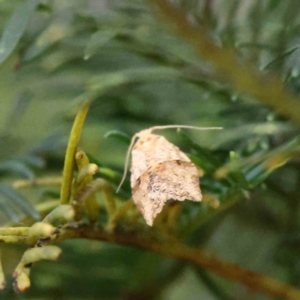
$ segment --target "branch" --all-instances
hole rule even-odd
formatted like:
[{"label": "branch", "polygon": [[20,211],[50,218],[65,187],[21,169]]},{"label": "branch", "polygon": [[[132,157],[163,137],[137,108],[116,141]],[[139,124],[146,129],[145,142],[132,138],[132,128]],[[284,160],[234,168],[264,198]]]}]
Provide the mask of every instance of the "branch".
[{"label": "branch", "polygon": [[163,236],[154,231],[137,230],[129,231],[122,228],[116,228],[117,233],[106,231],[100,228],[95,229],[94,226],[84,225],[83,224],[76,227],[68,226],[62,229],[58,235],[49,243],[53,244],[67,239],[82,238],[104,241],[138,248],[158,253],[165,256],[187,261],[201,268],[204,268],[218,275],[245,285],[250,288],[261,292],[267,295],[288,300],[300,300],[300,291],[286,284],[281,283],[275,279],[254,272],[243,268],[235,264],[221,260],[213,255],[208,255],[200,249],[193,248],[174,240],[174,238],[167,239],[165,235]]},{"label": "branch", "polygon": [[202,29],[196,28],[188,21],[187,16],[175,8],[166,0],[148,0],[157,7],[159,12],[163,18],[173,26],[179,36],[183,37],[185,40],[195,47],[201,58],[211,63],[216,69],[217,73],[221,74],[224,79],[231,81],[235,88],[252,95],[258,100],[272,106],[279,112],[289,117],[296,124],[300,125],[300,105],[299,100],[294,97],[285,90],[283,84],[277,76],[265,76],[259,75],[252,65],[247,64],[243,64],[237,60],[234,51],[231,49],[218,47],[207,38],[208,34]]}]

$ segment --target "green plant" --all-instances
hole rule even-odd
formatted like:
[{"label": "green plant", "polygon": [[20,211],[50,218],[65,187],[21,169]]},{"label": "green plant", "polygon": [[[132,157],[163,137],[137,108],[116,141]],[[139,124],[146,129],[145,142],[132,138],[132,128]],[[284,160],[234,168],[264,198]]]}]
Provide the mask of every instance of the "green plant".
[{"label": "green plant", "polygon": [[[217,299],[249,296],[258,300],[263,296],[251,294],[255,290],[270,296],[285,299],[299,299],[298,242],[299,216],[299,167],[297,161],[299,154],[299,135],[296,127],[299,123],[300,105],[297,98],[298,84],[297,46],[293,45],[299,30],[296,5],[293,1],[254,1],[247,6],[239,1],[222,2],[204,1],[200,4],[190,0],[173,3],[152,0],[147,3],[140,1],[122,2],[105,15],[86,10],[86,3],[79,1],[75,4],[29,1],[21,4],[5,28],[0,45],[3,80],[9,80],[10,69],[13,65],[18,78],[15,106],[3,125],[1,137],[3,157],[0,166],[3,182],[0,187],[3,200],[0,205],[5,213],[15,224],[0,229],[1,240],[6,243],[29,244],[14,272],[16,291],[25,290],[30,284],[29,274],[32,264],[39,260],[56,259],[62,251],[55,245],[62,242],[63,253],[82,258],[83,267],[101,265],[105,271],[90,271],[89,280],[72,290],[66,287],[65,298],[99,298],[98,281],[106,298],[143,299],[164,298],[164,291],[183,276],[189,285],[187,263],[191,263],[193,276]],[[182,203],[166,208],[159,217],[153,229],[146,227],[130,198],[131,194],[128,179],[118,195],[113,192],[121,180],[123,156],[131,138],[117,129],[133,133],[145,128],[166,123],[214,126],[223,126],[225,130],[215,134],[178,131],[175,143],[180,144],[204,175],[201,179],[203,203]],[[37,99],[44,102],[43,113],[51,101],[62,106],[52,115],[56,117],[67,109],[67,118],[61,120],[61,125],[35,148],[29,134],[22,139],[16,133],[23,130],[17,124],[29,105],[37,107]],[[142,252],[132,249],[104,246],[95,253],[82,242],[70,244],[67,240],[76,238],[109,242],[150,251]],[[65,133],[53,134],[58,128],[62,133],[74,111],[78,110],[66,150],[63,177],[59,176]],[[49,273],[40,288],[33,287],[26,293],[33,299],[54,290],[58,284]],[[68,279],[61,272],[70,268],[67,263],[57,263],[56,275],[67,285]],[[101,139],[102,151],[94,143],[94,129],[114,139]],[[43,19],[35,20],[40,26],[27,25],[31,30],[24,31],[25,25],[36,10]],[[248,287],[246,291],[208,273],[204,269]],[[79,140],[88,109],[89,115],[80,145]],[[23,176],[23,180],[11,181],[9,177],[11,173]],[[17,190],[32,187],[27,197]],[[4,1],[7,12],[14,8],[14,4]],[[42,191],[43,202],[38,203],[37,190]],[[13,93],[7,87],[2,90],[9,97]],[[20,218],[19,209],[31,217]],[[223,259],[208,254],[215,251]],[[62,189],[47,188],[60,184]],[[244,268],[228,261],[238,261]],[[8,255],[5,247],[1,259]],[[43,129],[42,138],[50,133]],[[266,262],[265,256],[270,256],[272,262]],[[34,283],[38,275],[32,274]],[[4,288],[4,275],[0,279]],[[282,80],[289,90],[284,90]],[[36,110],[32,115],[39,118]],[[88,294],[85,285],[91,288]],[[153,251],[166,257],[157,256]]]}]

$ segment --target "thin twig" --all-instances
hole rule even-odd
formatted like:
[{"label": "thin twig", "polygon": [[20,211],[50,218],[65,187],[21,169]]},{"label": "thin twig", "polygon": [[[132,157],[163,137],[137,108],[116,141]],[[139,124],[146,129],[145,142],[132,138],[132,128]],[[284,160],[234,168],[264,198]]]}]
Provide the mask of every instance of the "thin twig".
[{"label": "thin twig", "polygon": [[63,229],[57,237],[50,243],[56,243],[67,239],[80,238],[84,238],[92,240],[99,240],[124,245],[131,246],[142,249],[155,252],[165,256],[179,259],[187,261],[198,267],[204,268],[227,279],[243,284],[252,289],[263,293],[270,296],[277,297],[281,299],[292,300],[300,300],[300,291],[289,285],[283,284],[275,279],[257,273],[243,268],[238,265],[222,260],[212,255],[208,255],[202,250],[198,248],[193,248],[179,242],[174,241],[174,239],[168,239],[164,236],[161,238],[159,234],[148,231],[137,230],[131,231],[122,230],[119,228],[117,233],[109,232],[100,228],[96,229],[92,226],[82,224],[75,228],[71,226]]}]

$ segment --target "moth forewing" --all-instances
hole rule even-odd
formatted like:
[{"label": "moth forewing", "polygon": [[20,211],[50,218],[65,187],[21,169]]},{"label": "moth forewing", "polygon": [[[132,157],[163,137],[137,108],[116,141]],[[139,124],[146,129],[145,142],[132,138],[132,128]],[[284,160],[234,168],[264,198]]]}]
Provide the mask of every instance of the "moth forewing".
[{"label": "moth forewing", "polygon": [[[209,127],[205,128],[189,126],[171,125],[166,126],[156,126],[142,131],[134,135],[128,150],[124,173],[120,186],[126,175],[130,150],[132,155],[131,176],[131,184],[133,200],[142,214],[148,225],[152,226],[154,218],[161,212],[167,200],[171,199],[181,201],[187,200],[196,201],[201,201],[201,190],[200,192],[198,171],[196,167],[187,156],[176,146],[171,143],[163,136],[152,134],[153,130],[169,128],[188,128],[201,130],[222,129],[218,127]],[[138,140],[134,143],[134,141],[138,136]]]},{"label": "moth forewing", "polygon": [[174,161],[166,161],[157,164],[141,175],[141,177],[136,181],[132,191],[133,193],[133,200],[143,215],[148,225],[152,226],[154,218],[161,212],[166,202],[171,199],[181,201],[188,200],[197,201],[201,201],[201,194],[199,186],[198,172],[195,166],[190,162],[172,160]]},{"label": "moth forewing", "polygon": [[137,179],[145,172],[150,168],[160,162],[177,160],[180,161],[190,161],[188,157],[175,146],[166,140],[163,136],[153,134],[149,134],[146,136],[141,136],[132,149],[131,185],[133,187]]}]

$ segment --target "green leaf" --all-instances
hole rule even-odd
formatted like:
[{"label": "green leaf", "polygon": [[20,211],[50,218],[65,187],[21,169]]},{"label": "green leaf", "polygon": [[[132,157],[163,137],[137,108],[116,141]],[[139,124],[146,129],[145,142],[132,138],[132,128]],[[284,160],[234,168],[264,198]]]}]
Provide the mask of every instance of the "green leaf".
[{"label": "green leaf", "polygon": [[0,42],[0,64],[4,62],[8,56],[12,53],[23,34],[26,28],[26,26],[40,0],[29,0],[18,7],[6,26],[3,33],[2,38]]},{"label": "green leaf", "polygon": [[233,300],[233,297],[228,296],[225,291],[209,273],[202,269],[193,267],[194,270],[197,278],[203,282],[206,286],[215,296],[216,300]]},{"label": "green leaf", "polygon": [[0,210],[6,214],[7,216],[12,222],[17,223],[19,220],[19,216],[18,214],[13,207],[12,207],[7,203],[0,202]]},{"label": "green leaf", "polygon": [[222,165],[222,163],[206,150],[196,143],[190,139],[186,133],[179,129],[178,131],[178,135],[184,140],[187,145],[196,151],[199,164],[204,167],[204,170],[209,173],[213,173],[216,169]]},{"label": "green leaf", "polygon": [[67,140],[65,136],[60,132],[56,132],[47,136],[40,141],[29,151],[28,155],[30,155],[34,156],[44,154],[45,152],[47,153],[50,151],[56,151],[65,148],[67,144]]},{"label": "green leaf", "polygon": [[[238,186],[239,186],[246,189],[249,188],[249,185],[247,180],[244,174],[241,169],[238,169],[233,172],[230,173],[230,176]],[[237,159],[236,153],[233,151],[231,151],[230,154],[230,161],[236,161]]]},{"label": "green leaf", "polygon": [[[265,168],[268,173],[278,167],[284,164],[293,157],[297,157],[299,152],[300,141],[300,137],[295,137],[295,138],[280,146],[269,151],[265,151],[260,153],[256,153],[252,156],[240,158],[241,159],[231,161],[227,163],[218,169],[215,174],[216,178],[223,178],[227,177],[229,173],[234,172],[239,169],[246,169],[245,171],[246,177],[249,177],[249,174],[247,175],[252,169],[257,167],[258,164],[262,163],[268,168]],[[251,181],[255,175],[251,175]],[[268,166],[266,166],[267,162]]]},{"label": "green leaf", "polygon": [[17,160],[8,160],[10,161],[6,161],[0,164],[0,173],[14,173],[20,175],[25,178],[32,178],[34,177],[34,173],[32,172],[30,168],[29,168],[23,163]]},{"label": "green leaf", "polygon": [[[132,275],[134,275],[129,278],[127,285],[128,283],[128,289],[132,291],[136,291],[137,292],[145,286],[146,286],[152,283],[151,282],[155,281],[155,277],[157,276],[158,267],[162,265],[164,258],[155,253],[146,252],[140,257],[138,263],[137,261],[136,267],[133,271]],[[147,268],[144,267],[147,266]]]},{"label": "green leaf", "polygon": [[179,79],[181,75],[179,71],[173,68],[161,67],[144,67],[142,68],[138,68],[126,69],[122,71],[112,72],[92,77],[92,78],[88,83],[88,87],[89,91],[95,93],[100,96],[109,90],[118,86],[128,84],[145,82],[156,81],[166,81]]},{"label": "green leaf", "polygon": [[297,45],[295,46],[283,53],[279,55],[264,66],[262,69],[265,70],[269,69],[275,65],[275,64],[280,63],[285,59],[287,58],[299,48],[299,45]]},{"label": "green leaf", "polygon": [[29,154],[21,157],[22,162],[23,162],[28,165],[37,168],[41,168],[45,167],[45,160],[43,158],[30,154]]},{"label": "green leaf", "polygon": [[277,8],[282,2],[281,0],[270,0],[268,4],[268,7],[270,11],[271,11]]},{"label": "green leaf", "polygon": [[38,5],[37,10],[42,12],[49,13],[52,11],[52,7],[49,5],[41,3],[41,4]]},{"label": "green leaf", "polygon": [[68,25],[69,19],[60,21],[53,23],[48,27],[44,30],[41,33],[36,39],[34,43],[29,47],[23,55],[22,60],[25,61],[29,61],[35,58],[43,53],[48,49],[58,42],[72,35],[72,27]]},{"label": "green leaf", "polygon": [[249,185],[253,188],[265,181],[269,176],[271,172],[265,169],[265,163],[265,162],[252,167],[250,171],[249,170],[246,175],[248,182],[249,180]]},{"label": "green leaf", "polygon": [[115,138],[121,141],[127,145],[129,145],[131,140],[131,139],[127,134],[117,130],[110,130],[112,131],[108,131],[104,136],[106,138]]},{"label": "green leaf", "polygon": [[[187,145],[196,151],[197,156],[193,155],[189,155],[191,159],[195,164],[199,166],[207,173],[214,176],[216,170],[221,167],[223,163],[217,158],[212,154],[190,139],[183,131],[179,129],[178,134],[183,138]],[[240,173],[236,173],[234,174],[230,174],[223,180],[223,184],[227,186],[232,186],[236,185],[242,187],[247,187],[248,185],[244,176]]]},{"label": "green leaf", "polygon": [[28,107],[30,101],[31,101],[33,94],[27,90],[25,90],[25,91],[17,95],[16,99],[15,99],[11,110],[6,119],[5,129],[7,133],[11,132],[11,131],[15,130],[16,126],[20,120],[22,115],[23,115]]},{"label": "green leaf", "polygon": [[[106,179],[110,182],[113,183],[118,186],[120,184],[122,177],[122,175],[121,174],[111,169],[107,168],[100,168],[98,173],[99,175],[99,177]],[[122,186],[122,190],[129,191],[130,191],[130,186],[129,181],[126,177],[125,181]]]},{"label": "green leaf", "polygon": [[36,220],[40,220],[40,215],[28,201],[28,200],[11,187],[7,185],[0,183],[0,194],[1,194],[10,200],[15,204],[25,213],[29,215]]},{"label": "green leaf", "polygon": [[93,34],[88,42],[84,51],[84,59],[87,60],[93,56],[96,52],[104,46],[108,44],[117,34],[120,30],[118,29],[108,29],[106,30],[97,31],[97,32]]}]

